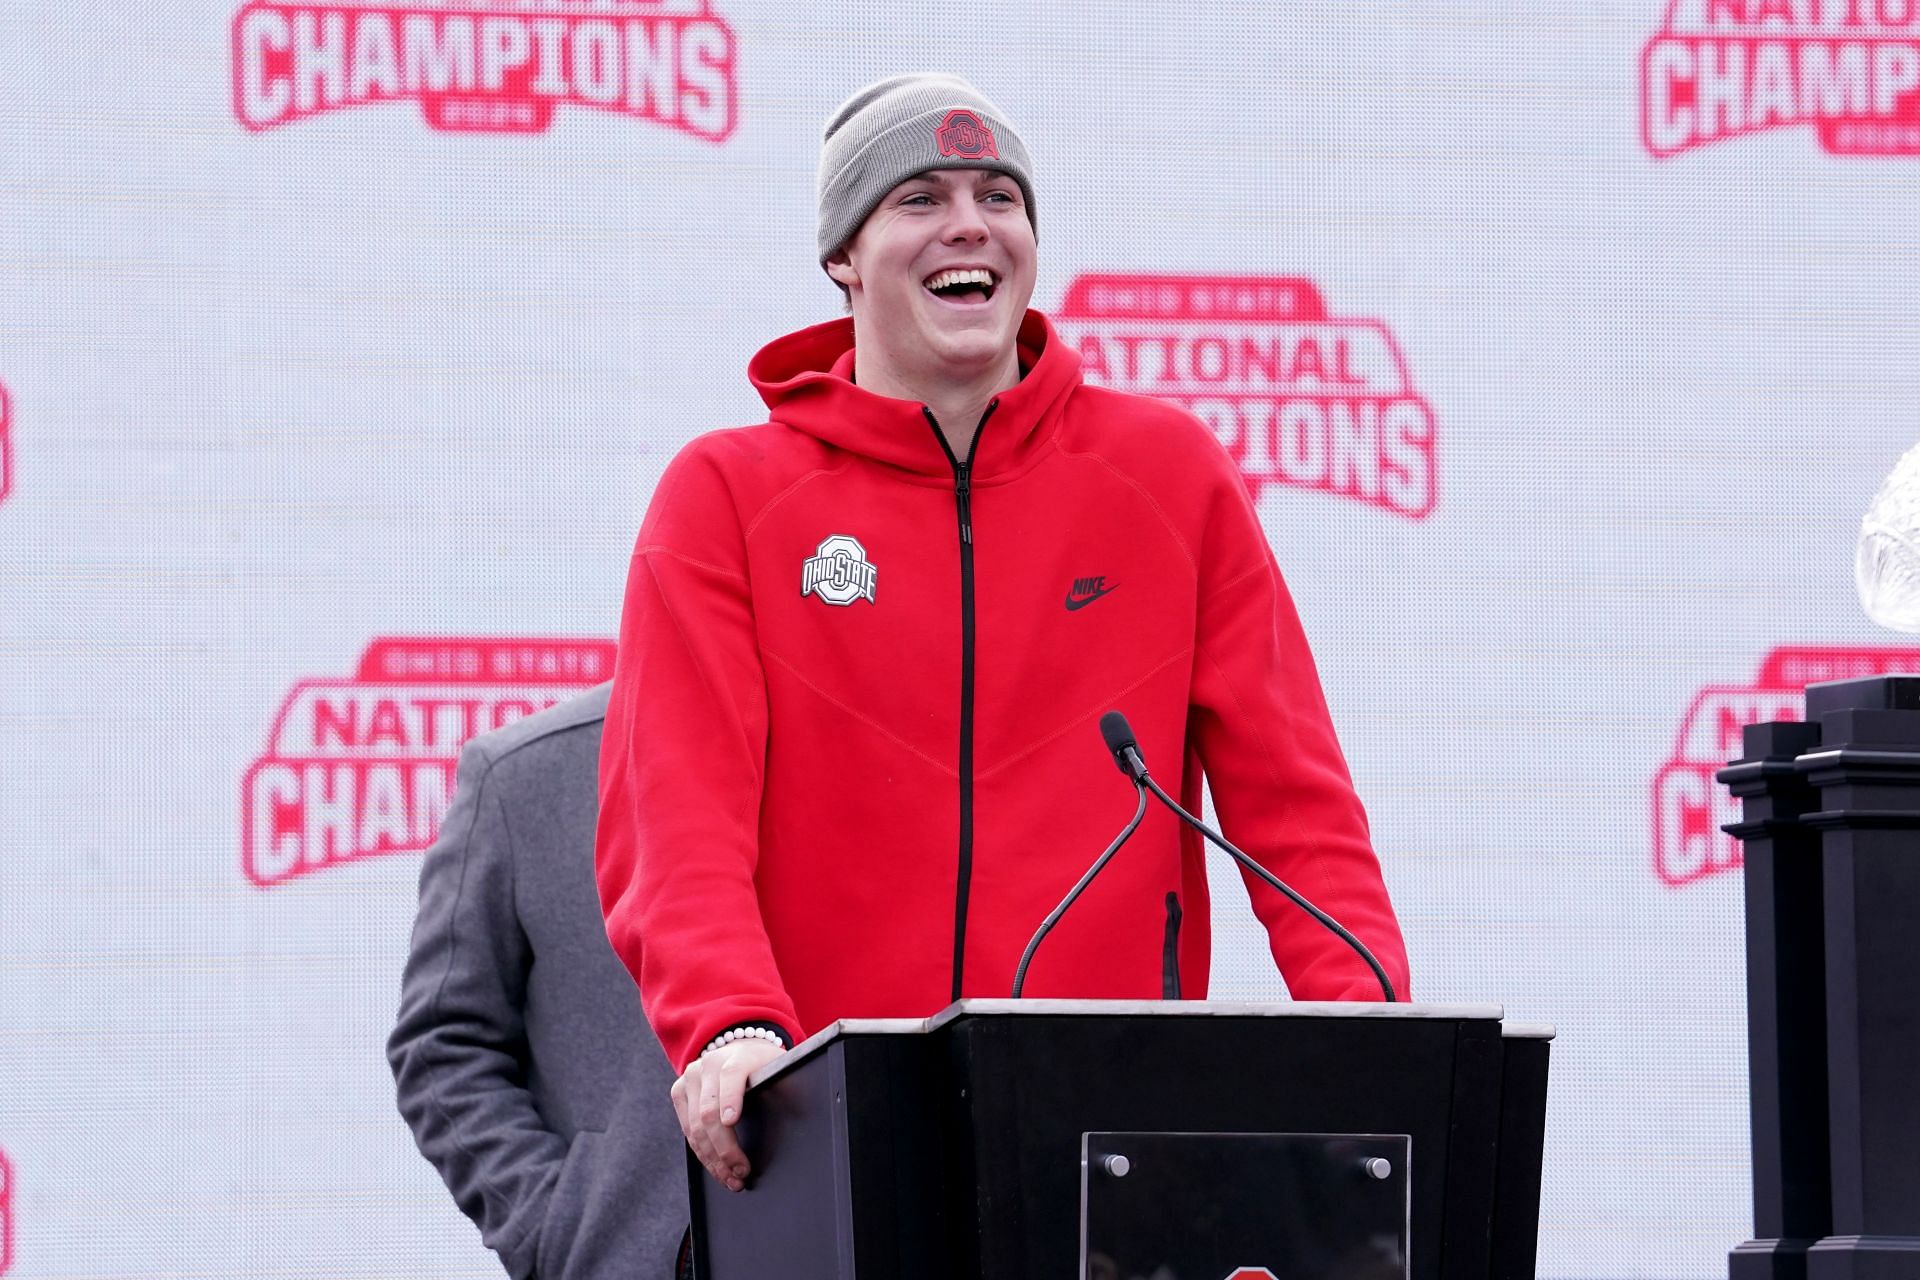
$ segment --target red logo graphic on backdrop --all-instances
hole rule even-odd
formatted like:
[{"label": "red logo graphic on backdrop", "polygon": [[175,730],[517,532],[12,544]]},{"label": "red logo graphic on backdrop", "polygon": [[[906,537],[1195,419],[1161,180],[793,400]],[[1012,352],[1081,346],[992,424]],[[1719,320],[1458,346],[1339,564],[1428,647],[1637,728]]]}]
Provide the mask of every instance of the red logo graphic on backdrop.
[{"label": "red logo graphic on backdrop", "polygon": [[9,394],[4,384],[0,384],[0,501],[4,501],[11,491],[12,483],[11,419],[11,403]]},{"label": "red logo graphic on backdrop", "polygon": [[1317,287],[1302,278],[1088,274],[1073,280],[1055,318],[1060,336],[1079,351],[1087,381],[1169,400],[1199,416],[1227,448],[1256,497],[1270,483],[1323,491],[1418,520],[1432,511],[1436,501],[1436,421],[1430,405],[1413,388],[1396,341],[1380,321],[1331,317]]},{"label": "red logo graphic on backdrop", "polygon": [[246,772],[242,785],[242,867],[250,881],[262,888],[368,857],[425,850],[437,832],[452,792],[459,750],[471,738],[567,699],[612,676],[615,647],[611,640],[384,638],[371,641],[353,676],[302,679],[287,694],[269,732],[266,748]]},{"label": "red logo graphic on backdrop", "polygon": [[1920,648],[1787,646],[1769,653],[1751,685],[1708,685],[1693,698],[1679,729],[1672,758],[1656,773],[1652,788],[1652,832],[1654,873],[1669,887],[1680,887],[1742,866],[1740,841],[1719,829],[1740,819],[1740,804],[1713,775],[1743,754],[1742,731],[1747,724],[1804,719],[1804,689],[1808,684],[1902,672],[1920,672]]},{"label": "red logo graphic on backdrop", "polygon": [[0,1149],[0,1276],[10,1269],[14,1253],[14,1224],[13,1169],[4,1151]]},{"label": "red logo graphic on backdrop", "polygon": [[548,129],[558,103],[646,119],[715,143],[728,138],[737,123],[737,85],[734,31],[704,0],[447,0],[413,3],[390,0],[248,0],[232,21],[232,93],[234,114],[248,130],[263,130],[338,109],[399,100],[417,100],[430,126],[442,131],[536,133]]},{"label": "red logo graphic on backdrop", "polygon": [[948,113],[936,131],[939,153],[942,157],[979,158],[1000,158],[994,138],[989,126],[974,112],[964,109],[954,109]]},{"label": "red logo graphic on backdrop", "polygon": [[1664,25],[1642,50],[1642,139],[1651,155],[1665,157],[1732,137],[1790,126],[1811,125],[1823,149],[1838,156],[1920,156],[1920,0],[1670,0]]}]

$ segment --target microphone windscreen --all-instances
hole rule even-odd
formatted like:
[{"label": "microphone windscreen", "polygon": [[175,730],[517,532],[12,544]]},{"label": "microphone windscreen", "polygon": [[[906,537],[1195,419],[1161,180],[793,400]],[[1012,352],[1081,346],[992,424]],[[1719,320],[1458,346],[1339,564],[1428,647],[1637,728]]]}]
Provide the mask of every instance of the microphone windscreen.
[{"label": "microphone windscreen", "polygon": [[1125,753],[1131,747],[1137,755],[1139,749],[1132,730],[1125,716],[1117,710],[1110,710],[1101,717],[1100,730],[1108,750],[1123,773],[1131,777],[1132,771],[1128,764]]}]

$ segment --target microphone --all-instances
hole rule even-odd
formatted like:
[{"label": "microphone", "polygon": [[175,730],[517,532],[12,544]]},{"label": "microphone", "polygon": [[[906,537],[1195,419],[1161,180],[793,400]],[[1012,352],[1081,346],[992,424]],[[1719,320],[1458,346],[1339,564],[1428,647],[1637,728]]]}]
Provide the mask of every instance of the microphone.
[{"label": "microphone", "polygon": [[1206,839],[1231,856],[1243,867],[1289,899],[1349,945],[1371,968],[1382,989],[1386,1003],[1397,1003],[1397,995],[1383,968],[1367,947],[1345,928],[1285,883],[1182,807],[1150,777],[1130,726],[1122,713],[1113,709],[1102,716],[1100,724],[1102,735],[1117,764],[1141,792],[1141,806],[1147,790]]},{"label": "microphone", "polygon": [[1119,711],[1111,710],[1101,717],[1099,727],[1105,743],[1121,772],[1137,783],[1146,778],[1147,769],[1127,720]]}]

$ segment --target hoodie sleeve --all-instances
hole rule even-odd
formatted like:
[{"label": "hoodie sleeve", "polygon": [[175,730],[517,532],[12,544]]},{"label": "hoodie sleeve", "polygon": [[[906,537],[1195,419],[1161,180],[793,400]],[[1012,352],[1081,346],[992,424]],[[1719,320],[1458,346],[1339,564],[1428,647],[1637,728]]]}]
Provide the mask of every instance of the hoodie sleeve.
[{"label": "hoodie sleeve", "polygon": [[702,441],[695,441],[668,468],[649,507],[630,565],[615,674],[602,745],[596,875],[611,944],[639,986],[647,1015],[676,1071],[683,1070],[716,1034],[748,1023],[775,1026],[792,1044],[800,1027],[764,929],[754,879],[768,729],[767,697],[752,606],[741,521],[728,486]]},{"label": "hoodie sleeve", "polygon": [[[1225,454],[1215,447],[1208,456],[1218,469],[1200,561],[1199,621],[1189,725],[1224,831],[1238,846],[1364,942],[1390,977],[1399,1000],[1408,999],[1408,966],[1404,942],[1370,840],[1367,820],[1339,745],[1305,634],[1251,502]],[[1374,973],[1348,945],[1263,882],[1244,872],[1255,913],[1267,930],[1273,955],[1294,998],[1304,1000],[1377,1000],[1383,997]]]}]

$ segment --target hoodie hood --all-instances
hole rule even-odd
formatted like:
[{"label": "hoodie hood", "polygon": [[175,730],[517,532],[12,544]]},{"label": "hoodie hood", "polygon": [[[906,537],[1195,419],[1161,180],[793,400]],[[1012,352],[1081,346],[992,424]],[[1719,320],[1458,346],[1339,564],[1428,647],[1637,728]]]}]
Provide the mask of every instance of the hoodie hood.
[{"label": "hoodie hood", "polygon": [[[817,438],[830,445],[944,483],[952,482],[953,469],[942,443],[925,417],[923,403],[880,396],[854,384],[854,325],[848,316],[792,333],[767,345],[749,362],[748,375],[769,408],[772,420]],[[976,443],[973,472],[976,483],[990,483],[1023,470],[1056,432],[1069,392],[1081,382],[1079,356],[1058,338],[1044,314],[1029,309],[1016,335],[1021,382],[997,396],[997,406]]]}]

